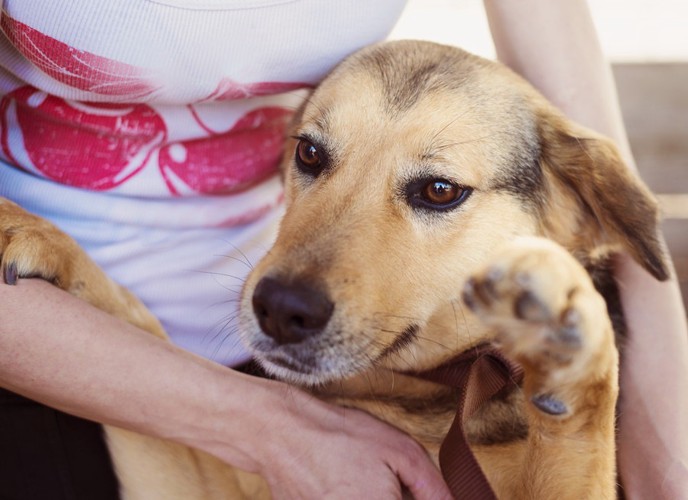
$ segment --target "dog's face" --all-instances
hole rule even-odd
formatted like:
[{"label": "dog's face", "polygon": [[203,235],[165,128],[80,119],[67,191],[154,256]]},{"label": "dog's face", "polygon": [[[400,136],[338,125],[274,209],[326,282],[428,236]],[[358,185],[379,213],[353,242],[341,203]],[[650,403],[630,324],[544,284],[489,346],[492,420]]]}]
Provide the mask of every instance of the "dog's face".
[{"label": "dog's face", "polygon": [[[242,332],[246,345],[272,374],[301,384],[318,384],[341,378],[378,366],[399,370],[430,368],[489,335],[462,306],[460,298],[466,276],[489,257],[501,244],[519,235],[539,234],[550,236],[582,258],[590,258],[622,245],[659,278],[665,274],[656,240],[656,211],[650,197],[620,162],[613,148],[601,139],[583,137],[526,84],[503,67],[452,48],[417,42],[397,42],[368,48],[344,62],[321,84],[298,114],[287,149],[285,168],[287,209],[275,245],[249,276],[242,297]],[[627,196],[638,206],[629,213]]]}]

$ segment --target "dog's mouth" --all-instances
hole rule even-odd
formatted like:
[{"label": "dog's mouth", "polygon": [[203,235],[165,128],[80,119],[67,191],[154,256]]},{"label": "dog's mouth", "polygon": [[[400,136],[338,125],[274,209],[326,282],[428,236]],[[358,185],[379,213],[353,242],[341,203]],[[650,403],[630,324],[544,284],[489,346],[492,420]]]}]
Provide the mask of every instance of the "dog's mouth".
[{"label": "dog's mouth", "polygon": [[[259,281],[249,304],[246,296],[242,309],[242,334],[244,343],[254,357],[271,376],[301,385],[315,386],[350,377],[383,363],[415,342],[421,327],[415,323],[398,326],[379,318],[366,320],[346,309],[345,305],[335,303],[320,297],[316,300],[309,298],[307,304],[295,299],[291,291],[288,297],[274,291],[274,283],[268,282],[269,294]],[[316,310],[319,316],[326,302],[328,309],[337,309],[340,314],[331,314],[327,321],[316,322],[308,316],[310,308]],[[297,296],[303,296],[304,287],[299,286]]]},{"label": "dog's mouth", "polygon": [[351,376],[368,368],[376,362],[376,358],[367,353],[371,346],[343,341],[341,332],[326,332],[298,343],[281,345],[258,328],[253,328],[251,336],[246,343],[253,356],[269,374],[277,378],[301,385],[310,386],[320,385]]}]

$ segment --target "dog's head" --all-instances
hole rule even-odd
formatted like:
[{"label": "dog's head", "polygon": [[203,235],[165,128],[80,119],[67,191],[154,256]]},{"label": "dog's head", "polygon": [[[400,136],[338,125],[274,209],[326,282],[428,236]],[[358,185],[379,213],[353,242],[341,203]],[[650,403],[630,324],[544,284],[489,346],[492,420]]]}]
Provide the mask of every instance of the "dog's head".
[{"label": "dog's head", "polygon": [[286,211],[275,245],[249,276],[242,297],[242,332],[246,345],[272,374],[298,383],[317,384],[345,377],[378,366],[400,370],[430,368],[481,340],[487,333],[461,305],[460,296],[465,277],[506,241],[520,235],[544,235],[556,240],[584,261],[615,251],[627,251],[659,280],[668,276],[657,237],[657,208],[647,189],[630,173],[609,141],[570,123],[525,82],[502,66],[449,47],[420,42],[395,42],[369,47],[344,61],[315,91],[297,115],[285,159]]}]

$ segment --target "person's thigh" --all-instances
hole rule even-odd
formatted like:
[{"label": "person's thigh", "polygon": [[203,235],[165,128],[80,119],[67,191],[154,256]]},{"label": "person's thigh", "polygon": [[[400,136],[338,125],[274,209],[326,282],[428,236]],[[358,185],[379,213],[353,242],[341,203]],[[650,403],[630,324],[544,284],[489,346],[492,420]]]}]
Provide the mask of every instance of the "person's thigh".
[{"label": "person's thigh", "polygon": [[7,500],[115,500],[119,498],[118,484],[100,425],[55,410],[0,388],[0,498]]}]

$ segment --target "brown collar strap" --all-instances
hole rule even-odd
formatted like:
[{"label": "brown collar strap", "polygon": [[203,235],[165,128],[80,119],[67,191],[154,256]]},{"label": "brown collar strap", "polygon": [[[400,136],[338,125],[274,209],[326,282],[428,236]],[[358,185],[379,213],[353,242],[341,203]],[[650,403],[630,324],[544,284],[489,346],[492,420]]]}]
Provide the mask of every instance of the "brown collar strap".
[{"label": "brown collar strap", "polygon": [[448,433],[441,445],[439,455],[440,466],[443,476],[455,498],[473,500],[496,500],[495,495],[484,473],[480,467],[469,446],[464,431],[464,424],[479,407],[500,392],[511,390],[521,382],[524,373],[521,367],[508,359],[496,348],[488,344],[481,344],[464,352],[435,369],[415,374],[419,377],[433,382],[459,389],[460,395],[456,415]]}]

